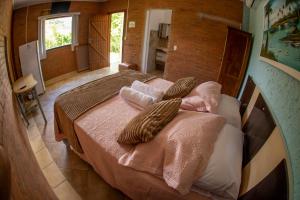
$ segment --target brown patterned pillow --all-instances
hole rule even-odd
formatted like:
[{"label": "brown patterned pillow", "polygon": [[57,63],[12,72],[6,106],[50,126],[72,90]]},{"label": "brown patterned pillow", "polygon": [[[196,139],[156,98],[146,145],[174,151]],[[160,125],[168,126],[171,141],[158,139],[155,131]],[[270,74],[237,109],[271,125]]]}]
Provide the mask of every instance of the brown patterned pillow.
[{"label": "brown patterned pillow", "polygon": [[168,90],[167,90],[163,98],[165,100],[177,98],[182,98],[188,95],[196,85],[196,81],[194,77],[188,77],[177,80]]},{"label": "brown patterned pillow", "polygon": [[166,125],[177,115],[182,100],[179,98],[173,99],[159,102],[150,106],[144,111],[131,120],[119,136],[117,142],[125,144],[133,144],[144,143],[149,141],[155,137],[164,127]]}]

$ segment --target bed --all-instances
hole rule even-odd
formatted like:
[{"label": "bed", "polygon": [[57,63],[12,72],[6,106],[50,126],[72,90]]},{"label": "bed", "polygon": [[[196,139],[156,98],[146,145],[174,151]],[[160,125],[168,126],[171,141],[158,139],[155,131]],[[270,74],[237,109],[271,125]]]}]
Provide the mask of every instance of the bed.
[{"label": "bed", "polygon": [[[231,196],[216,195],[201,188],[194,184],[188,194],[182,195],[172,188],[167,185],[161,177],[121,165],[117,162],[126,152],[130,152],[134,147],[126,145],[119,145],[116,140],[119,134],[133,117],[139,114],[140,110],[126,103],[118,94],[88,109],[84,113],[74,120],[73,127],[79,143],[81,151],[74,150],[82,159],[91,164],[97,173],[107,182],[112,186],[120,190],[133,199],[232,199]],[[239,195],[239,199],[279,199],[288,199],[290,179],[288,159],[285,149],[284,142],[281,137],[280,130],[276,126],[272,117],[258,89],[250,77],[241,101],[241,107],[237,100],[234,100],[223,94],[219,110],[219,114],[224,116],[227,120],[226,128],[233,131],[233,128],[242,129],[245,134],[245,142],[243,152],[239,152],[243,159],[242,179]],[[173,83],[162,79],[147,77],[146,80],[148,84],[166,91]],[[270,146],[274,143],[279,146],[279,151],[268,167],[259,168],[266,165],[261,157],[270,152]],[[64,133],[56,131],[56,138],[58,141],[68,138]],[[267,128],[261,124],[267,124]],[[265,192],[266,187],[269,192]],[[239,114],[239,110],[243,117]],[[259,123],[256,119],[260,119]]]}]

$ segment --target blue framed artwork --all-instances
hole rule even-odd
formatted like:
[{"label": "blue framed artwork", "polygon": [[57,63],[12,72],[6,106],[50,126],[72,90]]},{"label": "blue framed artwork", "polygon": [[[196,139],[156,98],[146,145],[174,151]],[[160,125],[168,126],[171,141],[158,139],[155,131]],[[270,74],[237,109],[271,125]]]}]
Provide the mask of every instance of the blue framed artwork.
[{"label": "blue framed artwork", "polygon": [[264,7],[264,27],[263,38],[260,55],[262,60],[279,68],[294,77],[300,80],[300,0],[268,0]]}]

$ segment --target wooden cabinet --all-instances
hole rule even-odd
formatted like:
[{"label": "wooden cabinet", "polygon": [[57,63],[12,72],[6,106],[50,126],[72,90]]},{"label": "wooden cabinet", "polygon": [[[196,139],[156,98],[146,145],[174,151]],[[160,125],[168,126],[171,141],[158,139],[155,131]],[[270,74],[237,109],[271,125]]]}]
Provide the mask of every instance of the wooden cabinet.
[{"label": "wooden cabinet", "polygon": [[250,53],[252,36],[251,34],[234,28],[228,27],[228,30],[226,42],[224,50],[224,53],[219,74],[218,81],[222,86],[222,93],[227,94],[231,96],[237,96],[247,68]]}]

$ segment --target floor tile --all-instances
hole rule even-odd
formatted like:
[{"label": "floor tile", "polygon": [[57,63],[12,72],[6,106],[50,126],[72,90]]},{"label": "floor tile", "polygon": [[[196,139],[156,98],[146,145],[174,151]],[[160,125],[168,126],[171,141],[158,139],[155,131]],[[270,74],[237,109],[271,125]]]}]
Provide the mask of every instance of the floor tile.
[{"label": "floor tile", "polygon": [[76,192],[73,188],[68,181],[65,181],[59,185],[55,188],[54,187],[54,191],[57,196],[59,200],[80,200],[81,198]]},{"label": "floor tile", "polygon": [[57,186],[64,181],[65,181],[65,177],[61,172],[60,170],[55,163],[56,162],[51,162],[53,163],[43,169],[43,172],[47,180],[51,187],[55,187]]},{"label": "floor tile", "polygon": [[35,154],[37,161],[41,169],[43,169],[49,165],[49,164],[53,162],[53,160],[46,147],[44,147],[44,148],[40,150],[40,151]]},{"label": "floor tile", "polygon": [[44,141],[42,140],[41,136],[39,136],[31,140],[30,141],[31,146],[34,153],[37,153],[38,152],[45,147]]}]

